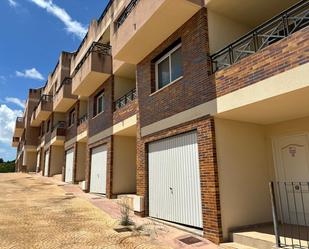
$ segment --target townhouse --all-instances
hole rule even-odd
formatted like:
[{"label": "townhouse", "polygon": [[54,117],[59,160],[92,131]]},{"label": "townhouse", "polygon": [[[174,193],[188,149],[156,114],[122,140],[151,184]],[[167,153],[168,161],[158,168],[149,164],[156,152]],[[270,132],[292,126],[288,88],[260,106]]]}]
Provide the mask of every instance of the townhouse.
[{"label": "townhouse", "polygon": [[[65,182],[79,183],[85,191],[104,194],[109,198],[130,194],[136,214],[155,218],[200,229],[206,238],[216,243],[228,240],[231,232],[238,228],[272,222],[272,207],[268,189],[270,181],[294,183],[283,201],[288,203],[291,192],[303,192],[301,182],[309,182],[309,115],[308,111],[309,83],[309,2],[302,0],[271,1],[215,0],[126,0],[109,2],[101,17],[90,24],[88,32],[77,51],[70,53],[62,53],[54,73],[49,76],[46,86],[41,89],[30,90],[24,116],[17,119],[14,134],[13,145],[18,147],[16,163],[18,170],[33,171],[36,165],[45,177],[62,173]],[[308,225],[309,215],[309,205],[298,211],[297,206],[302,204],[299,195],[295,200],[296,206],[291,211],[287,203],[281,206],[281,223]],[[32,143],[26,134],[40,134],[39,140]],[[309,203],[309,195],[302,195],[305,203]],[[290,217],[289,222],[283,216],[288,213]]]}]

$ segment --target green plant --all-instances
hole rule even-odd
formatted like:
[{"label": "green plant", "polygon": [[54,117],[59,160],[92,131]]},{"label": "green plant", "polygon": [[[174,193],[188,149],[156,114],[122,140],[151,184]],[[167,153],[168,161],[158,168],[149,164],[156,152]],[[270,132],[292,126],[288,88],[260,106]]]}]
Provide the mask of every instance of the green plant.
[{"label": "green plant", "polygon": [[13,161],[10,161],[6,162],[0,163],[0,173],[4,173],[15,172],[15,162]]},{"label": "green plant", "polygon": [[123,226],[130,226],[134,224],[130,216],[131,209],[129,205],[125,200],[122,200],[119,202],[121,214],[120,224]]}]

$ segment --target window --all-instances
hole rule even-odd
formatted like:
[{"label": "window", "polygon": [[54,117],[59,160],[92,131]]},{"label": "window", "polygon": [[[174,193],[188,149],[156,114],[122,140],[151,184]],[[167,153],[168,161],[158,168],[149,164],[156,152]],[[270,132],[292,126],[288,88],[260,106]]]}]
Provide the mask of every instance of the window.
[{"label": "window", "polygon": [[104,111],[104,92],[102,92],[98,94],[95,98],[94,114],[95,117],[97,115]]},{"label": "window", "polygon": [[75,109],[74,109],[70,111],[69,116],[69,127],[73,125],[75,121]]},{"label": "window", "polygon": [[160,59],[155,63],[156,77],[156,86],[157,90],[179,79],[183,76],[182,57],[181,44],[179,44]]},{"label": "window", "polygon": [[46,128],[46,132],[49,132],[50,128],[50,120],[48,120]]}]

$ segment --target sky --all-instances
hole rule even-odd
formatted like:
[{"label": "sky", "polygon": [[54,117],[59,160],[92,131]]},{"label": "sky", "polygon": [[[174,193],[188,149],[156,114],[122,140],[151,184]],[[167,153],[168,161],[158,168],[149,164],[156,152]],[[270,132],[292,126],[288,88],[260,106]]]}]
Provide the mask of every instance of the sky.
[{"label": "sky", "polygon": [[16,156],[16,148],[11,148],[12,135],[15,124],[16,117],[22,115],[24,105],[28,92],[28,88],[37,88],[44,85],[49,73],[53,71],[59,57],[61,51],[67,51],[71,52],[77,49],[87,30],[88,26],[92,19],[96,18],[98,19],[108,2],[108,0],[0,0],[0,83],[0,158],[4,158],[4,160],[13,160]]}]

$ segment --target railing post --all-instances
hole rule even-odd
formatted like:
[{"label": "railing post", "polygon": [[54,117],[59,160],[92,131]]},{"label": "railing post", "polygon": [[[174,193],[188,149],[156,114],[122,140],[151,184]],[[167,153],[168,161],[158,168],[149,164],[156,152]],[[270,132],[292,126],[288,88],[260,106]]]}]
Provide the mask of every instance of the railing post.
[{"label": "railing post", "polygon": [[272,211],[273,222],[275,235],[276,239],[276,246],[279,248],[281,248],[280,238],[279,231],[278,219],[277,208],[276,201],[275,197],[274,184],[275,183],[271,182],[269,184],[270,195],[271,199]]}]

